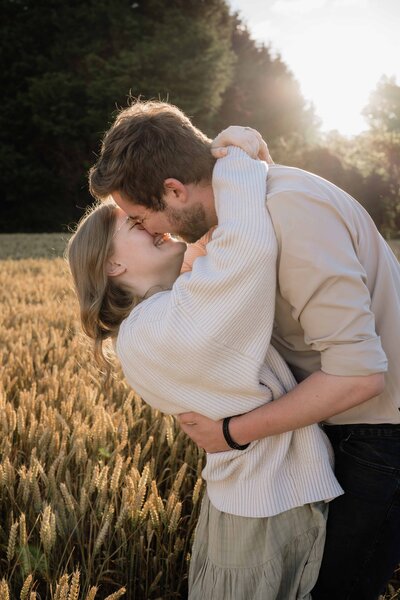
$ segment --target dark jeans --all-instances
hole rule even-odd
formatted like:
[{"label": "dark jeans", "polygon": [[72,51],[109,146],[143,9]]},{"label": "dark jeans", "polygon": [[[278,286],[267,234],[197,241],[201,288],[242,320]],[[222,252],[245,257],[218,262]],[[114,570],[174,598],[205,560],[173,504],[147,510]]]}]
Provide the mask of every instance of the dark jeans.
[{"label": "dark jeans", "polygon": [[324,430],[331,441],[335,454],[335,474],[346,493],[330,503],[325,551],[318,581],[312,593],[313,600],[376,600],[390,578],[396,566],[400,561],[400,425],[360,425],[325,426]]}]

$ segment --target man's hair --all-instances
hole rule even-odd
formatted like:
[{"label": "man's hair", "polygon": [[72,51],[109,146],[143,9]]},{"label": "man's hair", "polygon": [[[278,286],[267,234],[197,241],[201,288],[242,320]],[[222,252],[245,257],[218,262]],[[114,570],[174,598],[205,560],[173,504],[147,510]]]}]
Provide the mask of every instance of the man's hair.
[{"label": "man's hair", "polygon": [[164,180],[170,177],[176,178],[184,184],[211,181],[212,171],[215,161],[210,152],[211,141],[198,129],[191,122],[177,107],[165,102],[138,100],[119,113],[114,123],[105,135],[102,143],[101,152],[97,162],[89,172],[90,193],[97,199],[105,199],[114,191],[120,192],[126,199],[155,211],[165,209],[164,197]]}]

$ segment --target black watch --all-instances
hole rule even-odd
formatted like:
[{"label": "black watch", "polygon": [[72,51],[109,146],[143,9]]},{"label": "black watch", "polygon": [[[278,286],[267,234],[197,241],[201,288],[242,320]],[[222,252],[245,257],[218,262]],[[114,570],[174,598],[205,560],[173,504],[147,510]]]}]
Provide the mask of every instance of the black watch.
[{"label": "black watch", "polygon": [[230,419],[233,417],[227,417],[223,419],[223,423],[222,428],[224,437],[226,442],[229,446],[231,448],[237,450],[244,450],[249,447],[250,443],[245,444],[241,445],[235,442],[232,438],[229,431],[229,425]]}]

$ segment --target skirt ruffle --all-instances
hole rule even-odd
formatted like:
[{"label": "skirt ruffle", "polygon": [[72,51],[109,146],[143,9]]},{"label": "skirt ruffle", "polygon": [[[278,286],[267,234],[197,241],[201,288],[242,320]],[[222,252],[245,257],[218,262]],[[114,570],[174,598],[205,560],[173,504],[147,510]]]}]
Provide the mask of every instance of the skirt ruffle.
[{"label": "skirt ruffle", "polygon": [[202,506],[193,547],[189,579],[189,600],[311,600],[311,591],[315,584],[321,563],[324,545],[327,511],[327,505],[323,502],[303,506],[272,517],[259,518],[239,517],[218,511],[205,495]]}]

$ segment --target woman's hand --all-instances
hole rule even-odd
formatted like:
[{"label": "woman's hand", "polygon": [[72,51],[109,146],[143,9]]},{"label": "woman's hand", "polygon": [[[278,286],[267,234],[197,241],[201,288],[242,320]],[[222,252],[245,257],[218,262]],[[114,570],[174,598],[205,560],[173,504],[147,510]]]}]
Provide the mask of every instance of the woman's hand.
[{"label": "woman's hand", "polygon": [[270,164],[274,164],[269,152],[267,145],[258,131],[249,127],[231,126],[219,133],[212,143],[211,148],[211,152],[215,158],[220,158],[226,155],[227,152],[226,147],[230,145],[238,146],[253,158],[262,160]]},{"label": "woman's hand", "polygon": [[183,413],[177,416],[178,421],[182,429],[196,444],[207,452],[211,453],[232,450],[227,444],[223,435],[222,428],[222,420],[216,421],[194,412],[189,412],[187,413]]}]

